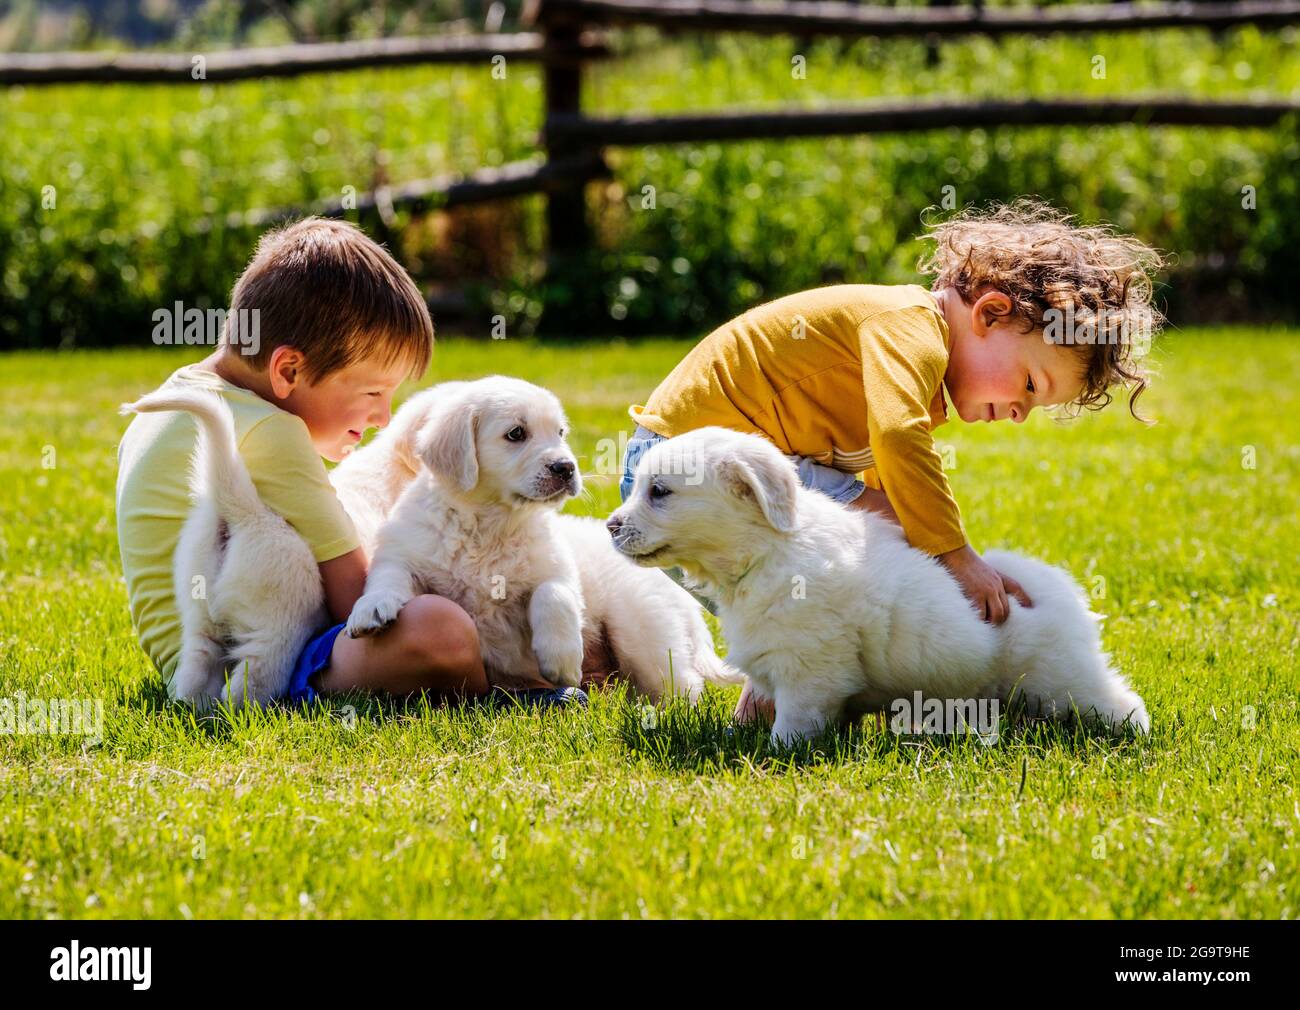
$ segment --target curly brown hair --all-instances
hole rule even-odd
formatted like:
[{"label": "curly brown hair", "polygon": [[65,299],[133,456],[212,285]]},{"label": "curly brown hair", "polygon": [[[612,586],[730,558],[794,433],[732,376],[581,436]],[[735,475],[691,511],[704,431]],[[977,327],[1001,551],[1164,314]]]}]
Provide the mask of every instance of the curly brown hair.
[{"label": "curly brown hair", "polygon": [[1109,388],[1120,383],[1130,389],[1129,408],[1134,417],[1143,420],[1134,407],[1137,399],[1149,384],[1149,374],[1143,367],[1128,334],[1140,332],[1144,342],[1157,334],[1165,318],[1152,304],[1153,274],[1165,265],[1161,254],[1135,237],[1118,234],[1108,225],[1079,225],[1074,217],[1034,198],[1020,198],[1010,203],[967,209],[929,229],[921,238],[935,242],[935,248],[918,262],[918,270],[934,276],[934,288],[952,288],[970,305],[989,289],[1006,294],[1012,302],[1011,317],[1021,322],[1027,334],[1069,318],[1083,338],[1064,340],[1081,357],[1083,390],[1066,408],[1099,410],[1113,400]]}]

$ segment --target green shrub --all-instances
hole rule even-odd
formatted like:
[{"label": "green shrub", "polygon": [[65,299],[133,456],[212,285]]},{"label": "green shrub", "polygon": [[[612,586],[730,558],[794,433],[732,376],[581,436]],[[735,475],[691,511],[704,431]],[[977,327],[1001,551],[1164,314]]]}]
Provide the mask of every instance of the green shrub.
[{"label": "green shrub", "polygon": [[[1101,127],[1020,128],[611,150],[614,180],[587,188],[596,246],[575,263],[543,269],[544,202],[533,196],[479,227],[477,242],[495,245],[496,256],[452,244],[438,252],[433,229],[400,213],[390,234],[376,220],[363,223],[393,244],[425,285],[463,280],[457,266],[490,259],[493,273],[470,287],[470,328],[486,329],[491,315],[504,314],[513,331],[697,332],[767,297],[830,281],[912,282],[924,208],[942,208],[949,185],[956,206],[1034,193],[1091,220],[1105,219],[1174,254],[1164,302],[1176,320],[1206,313],[1299,316],[1293,250],[1300,245],[1300,138],[1294,117],[1272,129]],[[18,87],[0,93],[5,155],[0,164],[0,342],[7,347],[147,342],[152,311],[179,298],[192,305],[221,304],[257,239],[254,230],[226,228],[225,215],[257,208],[300,205],[358,190],[533,156],[543,113],[540,75],[535,67],[511,64],[505,81],[493,80],[488,68],[408,68],[223,85]],[[1220,36],[1195,31],[948,42],[932,66],[923,42],[821,41],[799,49],[793,40],[724,36],[665,42],[649,32],[628,33],[622,57],[590,66],[583,89],[586,112],[603,115],[822,105],[910,98],[1177,95],[1243,99],[1295,94],[1300,87],[1299,33],[1246,28]],[[1243,209],[1245,186],[1255,187],[1256,209]],[[791,75],[795,55],[806,60],[806,78]],[[54,186],[55,207],[42,206],[45,186]],[[654,186],[654,209],[644,207],[645,186]],[[1097,57],[1104,57],[1106,77],[1094,79]]]}]

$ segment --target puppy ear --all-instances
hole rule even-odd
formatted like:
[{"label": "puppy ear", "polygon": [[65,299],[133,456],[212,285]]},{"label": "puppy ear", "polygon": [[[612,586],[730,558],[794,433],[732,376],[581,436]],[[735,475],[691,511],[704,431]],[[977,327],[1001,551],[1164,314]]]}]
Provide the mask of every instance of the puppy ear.
[{"label": "puppy ear", "polygon": [[422,434],[431,409],[429,405],[420,405],[407,400],[394,416],[389,426],[391,433],[393,455],[401,466],[413,474],[418,473],[422,461],[417,445]]},{"label": "puppy ear", "polygon": [[788,460],[773,448],[773,452],[745,451],[724,457],[719,466],[719,472],[729,490],[738,496],[755,499],[767,522],[779,532],[791,532],[795,526],[796,477],[794,471]]},{"label": "puppy ear", "polygon": [[416,450],[415,441],[424,429],[421,427],[412,432],[400,432],[393,445],[394,455],[401,465],[412,473],[418,473],[422,461]]},{"label": "puppy ear", "polygon": [[470,491],[477,485],[479,472],[476,444],[478,409],[474,404],[463,403],[440,405],[431,410],[415,441],[415,451],[421,460],[435,475],[456,485],[462,491]]}]

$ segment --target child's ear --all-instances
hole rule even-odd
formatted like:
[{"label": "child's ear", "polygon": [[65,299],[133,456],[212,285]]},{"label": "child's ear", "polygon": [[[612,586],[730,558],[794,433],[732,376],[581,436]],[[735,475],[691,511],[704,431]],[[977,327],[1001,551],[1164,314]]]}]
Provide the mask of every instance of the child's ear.
[{"label": "child's ear", "polygon": [[1008,320],[1012,313],[1013,306],[1010,297],[1000,291],[987,291],[978,298],[972,308],[972,330],[978,336],[984,336],[995,326]]},{"label": "child's ear", "polygon": [[289,396],[292,391],[304,378],[305,359],[301,352],[290,346],[282,345],[273,350],[268,365],[268,376],[273,394],[278,398],[283,399]]}]

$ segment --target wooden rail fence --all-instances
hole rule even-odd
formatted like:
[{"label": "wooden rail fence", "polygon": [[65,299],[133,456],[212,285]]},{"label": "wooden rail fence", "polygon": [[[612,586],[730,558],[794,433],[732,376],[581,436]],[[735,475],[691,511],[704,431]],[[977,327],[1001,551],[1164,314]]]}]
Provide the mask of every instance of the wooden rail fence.
[{"label": "wooden rail fence", "polygon": [[[424,209],[546,192],[548,249],[556,257],[588,249],[590,232],[585,209],[585,183],[607,174],[604,147],[901,132],[972,127],[1124,124],[1267,128],[1300,111],[1300,103],[1287,99],[1221,102],[1157,95],[1118,100],[1038,99],[1023,101],[914,100],[816,109],[735,111],[693,115],[590,117],[581,112],[583,65],[612,55],[604,31],[641,24],[666,32],[744,32],[770,35],[940,39],[954,36],[1140,31],[1162,28],[1201,28],[1220,31],[1247,24],[1273,28],[1300,23],[1300,0],[1244,0],[1240,2],[1092,3],[1059,6],[987,8],[978,0],[973,5],[896,8],[852,3],[723,0],[527,0],[523,23],[532,30],[517,33],[400,38],[238,50],[203,55],[201,79],[195,73],[197,54],[123,53],[0,54],[0,85],[46,85],[94,82],[186,83],[330,73],[359,68],[441,63],[484,64],[499,56],[542,64],[547,115],[539,138],[545,157],[455,176],[413,181],[358,195],[355,208],[376,210],[387,222],[396,208]],[[227,227],[255,227],[306,212],[342,215],[342,200],[305,207],[250,210],[225,216]]]},{"label": "wooden rail fence", "polygon": [[559,12],[588,25],[616,26],[649,25],[672,31],[750,32],[764,34],[860,36],[878,37],[1033,34],[1044,35],[1065,32],[1113,32],[1175,27],[1197,27],[1221,30],[1248,23],[1270,28],[1300,22],[1300,3],[1245,0],[1241,2],[1099,3],[1042,7],[1027,6],[988,8],[978,3],[972,6],[892,7],[839,2],[766,2],[758,4],[744,0],[541,0],[530,5],[529,14],[536,24]]}]

